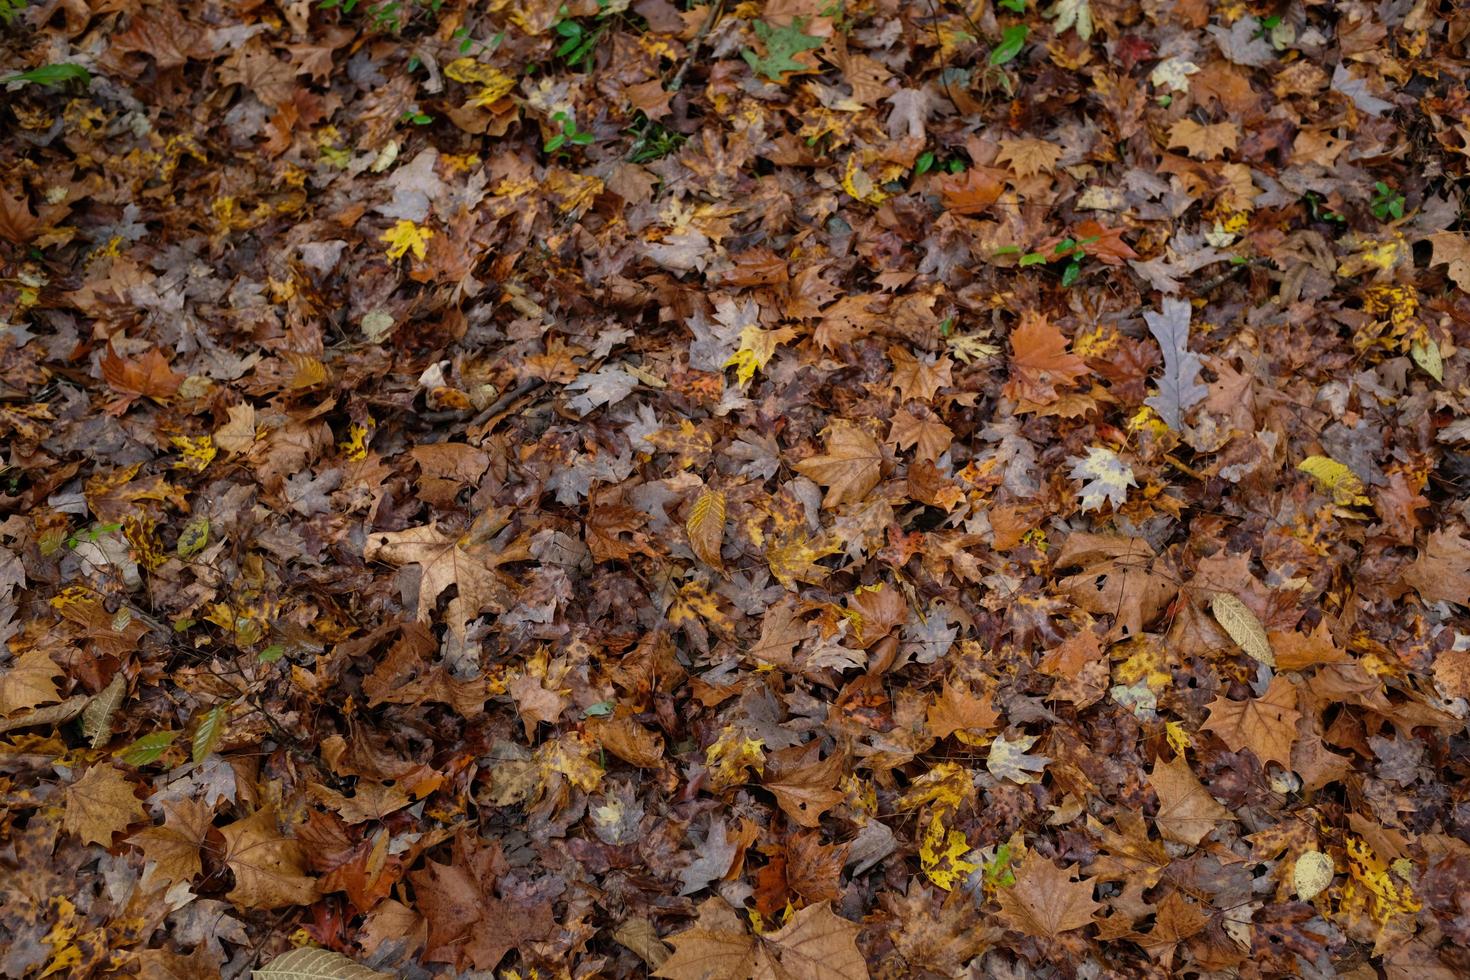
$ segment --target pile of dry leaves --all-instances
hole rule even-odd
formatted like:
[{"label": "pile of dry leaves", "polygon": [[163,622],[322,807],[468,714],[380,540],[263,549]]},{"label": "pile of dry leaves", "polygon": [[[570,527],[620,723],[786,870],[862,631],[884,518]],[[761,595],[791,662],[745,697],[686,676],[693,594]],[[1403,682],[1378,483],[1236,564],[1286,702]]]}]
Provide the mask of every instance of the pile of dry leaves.
[{"label": "pile of dry leaves", "polygon": [[1427,0],[921,0],[0,0],[0,763],[0,977],[672,977],[1247,976],[1448,978],[1470,974],[1470,220],[1470,8]]}]

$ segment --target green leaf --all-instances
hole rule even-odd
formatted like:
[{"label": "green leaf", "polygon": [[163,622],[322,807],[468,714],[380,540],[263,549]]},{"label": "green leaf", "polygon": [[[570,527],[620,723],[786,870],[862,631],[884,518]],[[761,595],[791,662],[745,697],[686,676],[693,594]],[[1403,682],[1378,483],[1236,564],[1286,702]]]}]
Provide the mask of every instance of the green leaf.
[{"label": "green leaf", "polygon": [[276,643],[267,647],[258,654],[258,660],[262,663],[273,663],[281,659],[285,651],[284,644]]},{"label": "green leaf", "polygon": [[544,148],[546,152],[553,152],[560,148],[567,140],[566,134],[557,134],[546,141]]},{"label": "green leaf", "polygon": [[179,735],[180,731],[164,731],[150,734],[142,737],[117,753],[117,757],[126,764],[137,767],[150,764],[162,756]]},{"label": "green leaf", "polygon": [[1013,60],[1021,51],[1029,35],[1029,27],[1022,25],[1014,25],[1003,30],[1001,43],[991,52],[988,63],[992,66],[1002,66]]},{"label": "green leaf", "polygon": [[176,547],[176,554],[182,559],[188,559],[199,553],[207,546],[209,539],[210,523],[208,517],[198,517],[185,526],[179,537]]},{"label": "green leaf", "polygon": [[809,70],[810,66],[794,59],[795,55],[820,48],[824,43],[823,39],[803,33],[803,28],[807,22],[807,18],[795,18],[792,23],[780,28],[775,28],[763,21],[756,21],[753,28],[766,49],[766,54],[762,57],[750,49],[742,50],[742,57],[756,73],[774,82],[780,82],[786,72]]},{"label": "green leaf", "polygon": [[57,88],[70,82],[81,82],[84,86],[92,81],[92,73],[80,65],[43,65],[39,68],[34,68],[1,78],[0,82],[32,82],[38,85],[44,85],[48,88]]},{"label": "green leaf", "polygon": [[916,160],[914,171],[916,175],[922,175],[930,170],[933,166],[935,162],[935,154],[930,151],[925,151]]},{"label": "green leaf", "polygon": [[1074,284],[1080,276],[1081,266],[1080,261],[1073,259],[1064,269],[1061,281],[1061,285],[1065,288]]},{"label": "green leaf", "polygon": [[210,709],[201,721],[193,736],[191,744],[191,758],[197,765],[215,750],[224,732],[224,722],[227,705],[221,704]]},{"label": "green leaf", "polygon": [[586,708],[584,712],[584,717],[600,717],[612,714],[614,707],[614,703],[610,701],[603,701],[591,705]]},{"label": "green leaf", "polygon": [[1032,252],[1023,255],[1019,262],[1020,267],[1027,267],[1046,263],[1046,257],[1040,253],[1036,252]]}]

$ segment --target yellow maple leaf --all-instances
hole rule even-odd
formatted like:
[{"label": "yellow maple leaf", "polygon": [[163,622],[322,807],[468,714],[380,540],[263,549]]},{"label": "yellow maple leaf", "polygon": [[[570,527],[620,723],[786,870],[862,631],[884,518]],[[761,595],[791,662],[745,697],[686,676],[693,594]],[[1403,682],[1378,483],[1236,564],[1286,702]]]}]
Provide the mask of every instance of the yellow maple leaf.
[{"label": "yellow maple leaf", "polygon": [[1365,494],[1363,482],[1345,465],[1329,457],[1313,455],[1300,462],[1297,468],[1311,475],[1323,490],[1331,494],[1337,506],[1368,506],[1371,502]]},{"label": "yellow maple leaf", "polygon": [[776,347],[794,338],[797,332],[792,328],[785,327],[772,331],[768,331],[754,325],[745,327],[741,332],[739,347],[723,365],[727,368],[733,366],[737,368],[737,382],[742,388],[748,384],[758,370],[763,369],[775,352]]},{"label": "yellow maple leaf", "polygon": [[386,256],[392,261],[396,261],[411,251],[416,259],[422,260],[426,255],[427,241],[435,235],[432,229],[419,226],[408,220],[399,220],[393,227],[380,236],[379,240],[387,244]]},{"label": "yellow maple leaf", "polygon": [[921,868],[926,877],[937,886],[947,891],[980,866],[963,859],[971,848],[964,834],[956,830],[946,829],[939,813],[935,813],[930,821],[919,850]]},{"label": "yellow maple leaf", "polygon": [[710,772],[709,785],[711,790],[718,792],[745,780],[749,769],[754,768],[758,774],[764,771],[765,756],[763,740],[749,738],[733,727],[726,727],[715,742],[706,751],[706,764]]},{"label": "yellow maple leaf", "polygon": [[942,810],[953,810],[974,792],[973,780],[968,770],[955,763],[947,762],[937,764],[928,772],[917,778],[898,803],[901,810],[914,809],[926,803],[933,803]]}]

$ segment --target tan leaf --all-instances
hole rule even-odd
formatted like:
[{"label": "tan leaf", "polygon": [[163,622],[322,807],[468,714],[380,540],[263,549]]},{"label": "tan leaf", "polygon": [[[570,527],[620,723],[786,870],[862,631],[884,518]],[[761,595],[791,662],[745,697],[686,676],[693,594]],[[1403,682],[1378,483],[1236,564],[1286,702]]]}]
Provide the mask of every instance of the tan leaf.
[{"label": "tan leaf", "polygon": [[1148,781],[1159,797],[1159,807],[1155,822],[1162,836],[1168,840],[1195,846],[1223,821],[1231,819],[1231,813],[1211,797],[1182,756],[1170,762],[1156,762]]},{"label": "tan leaf", "polygon": [[1292,746],[1296,739],[1296,724],[1301,715],[1295,708],[1298,696],[1295,686],[1283,676],[1276,676],[1261,698],[1237,702],[1219,696],[1207,706],[1211,716],[1202,727],[1216,733],[1234,752],[1249,748],[1262,762],[1275,761],[1289,769]]},{"label": "tan leaf", "polygon": [[906,408],[894,413],[887,440],[899,450],[915,447],[915,461],[936,461],[949,449],[954,437],[954,431],[933,416],[918,417]]},{"label": "tan leaf", "polygon": [[1240,128],[1233,121],[1207,125],[1200,124],[1191,119],[1185,118],[1178,121],[1171,127],[1168,147],[1185,147],[1189,154],[1197,159],[1209,160],[1236,149],[1240,135]]},{"label": "tan leaf", "polygon": [[393,565],[418,564],[421,570],[416,618],[421,622],[428,622],[441,594],[452,585],[458,586],[457,606],[448,613],[448,625],[458,639],[463,641],[468,621],[477,617],[487,610],[503,610],[509,599],[508,590],[497,577],[485,557],[467,547],[462,540],[442,532],[432,524],[396,532],[376,532],[369,535],[363,557],[369,561],[382,561]]},{"label": "tan leaf", "polygon": [[10,668],[0,675],[0,715],[6,715],[42,704],[61,700],[54,678],[64,674],[46,652],[39,650],[31,650],[19,656]]},{"label": "tan leaf", "polygon": [[670,980],[702,980],[755,976],[757,963],[767,967],[763,950],[736,914],[722,898],[710,898],[700,905],[697,924],[682,932],[666,938],[674,947],[674,951],[652,975]]},{"label": "tan leaf", "polygon": [[392,975],[367,968],[339,953],[327,949],[311,948],[298,948],[276,957],[263,966],[252,971],[252,980],[391,980]]},{"label": "tan leaf", "polygon": [[968,690],[946,681],[941,693],[927,710],[927,719],[931,732],[935,738],[942,739],[956,732],[981,732],[996,728],[1001,716],[993,707],[989,696],[977,697]]},{"label": "tan leaf", "polygon": [[916,358],[910,351],[896,345],[888,347],[888,355],[894,364],[892,384],[899,392],[901,400],[917,400],[927,402],[931,400],[939,388],[952,385],[952,364],[946,354],[941,354],[934,363],[927,363]]},{"label": "tan leaf", "polygon": [[130,837],[129,842],[142,850],[145,859],[156,864],[153,874],[168,884],[180,881],[190,881],[202,871],[201,851],[213,822],[213,808],[199,801],[185,800],[163,802],[164,822],[162,826],[148,828]]},{"label": "tan leaf", "polygon": [[151,348],[136,361],[125,360],[109,345],[99,365],[105,382],[119,393],[150,398],[161,403],[176,394],[184,379],[184,375],[173,372],[163,354],[156,348]]},{"label": "tan leaf", "polygon": [[1005,186],[998,179],[982,168],[972,167],[957,175],[944,174],[934,179],[944,205],[950,212],[959,215],[971,215],[983,212],[1001,196]]},{"label": "tan leaf", "polygon": [[647,728],[631,718],[589,719],[585,726],[588,735],[614,756],[639,768],[659,768],[664,755],[664,746],[661,734]]},{"label": "tan leaf", "polygon": [[321,784],[312,784],[308,791],[314,799],[338,813],[346,824],[353,825],[380,819],[409,805],[410,799],[407,793],[399,787],[359,778],[354,787],[352,796],[348,797]]},{"label": "tan leaf", "polygon": [[819,828],[822,814],[845,798],[846,793],[836,788],[836,784],[844,772],[847,757],[838,752],[821,761],[782,773],[779,777],[766,780],[763,785],[776,797],[779,806],[794,823],[805,828]]},{"label": "tan leaf", "polygon": [[1317,850],[1303,852],[1297,859],[1293,868],[1293,888],[1301,901],[1310,901],[1326,889],[1332,882],[1335,872],[1334,862],[1331,857]]},{"label": "tan leaf", "polygon": [[866,961],[855,944],[859,926],[832,913],[827,902],[808,906],[796,912],[786,927],[760,937],[752,936],[738,916],[721,898],[711,898],[701,905],[695,927],[667,938],[676,950],[652,975],[670,980],[722,980],[747,977],[756,980],[865,980],[869,976]]},{"label": "tan leaf", "polygon": [[1064,932],[1084,927],[1092,922],[1093,913],[1104,907],[1093,900],[1093,879],[1072,880],[1077,868],[1060,869],[1050,860],[1032,853],[1016,876],[1015,884],[998,892],[1001,915],[1009,924],[1027,935],[1039,938],[1055,938]]},{"label": "tan leaf", "polygon": [[1257,616],[1236,596],[1224,592],[1213,595],[1211,602],[1211,611],[1229,636],[1252,658],[1269,666],[1276,666],[1276,659],[1263,626]]},{"label": "tan leaf", "polygon": [[829,432],[827,453],[810,457],[796,464],[794,469],[828,488],[821,506],[831,509],[846,503],[861,501],[879,482],[883,457],[881,447],[868,433],[851,422],[836,421]]},{"label": "tan leaf", "polygon": [[255,409],[249,402],[229,407],[227,411],[228,421],[214,432],[214,441],[217,446],[232,455],[246,452],[253,446],[256,438]]},{"label": "tan leaf", "polygon": [[1011,171],[1019,178],[1026,178],[1041,172],[1051,172],[1065,151],[1058,145],[1041,139],[1027,138],[1025,139],[1003,139],[999,141],[1000,148],[996,156],[996,163],[1009,163]]},{"label": "tan leaf", "polygon": [[1402,575],[1403,582],[1416,590],[1422,598],[1429,602],[1447,602],[1470,607],[1470,541],[1451,528],[1441,528],[1430,533],[1426,544],[1415,561]]},{"label": "tan leaf", "polygon": [[101,762],[89,768],[80,779],[67,786],[64,792],[65,809],[62,826],[85,842],[110,846],[113,833],[124,831],[129,824],[146,820],[148,815],[141,802],[134,794],[134,784],[108,762]]},{"label": "tan leaf", "polygon": [[698,558],[717,571],[724,571],[720,552],[726,517],[726,496],[724,492],[704,489],[696,500],[686,524],[686,530],[691,548]]},{"label": "tan leaf", "polygon": [[1463,292],[1470,292],[1470,237],[1445,231],[1430,234],[1429,239],[1433,247],[1431,265],[1448,264],[1448,276]]},{"label": "tan leaf", "polygon": [[112,679],[110,683],[89,702],[82,715],[82,729],[92,748],[99,748],[109,740],[113,716],[125,697],[127,689],[126,679],[120,671]]},{"label": "tan leaf", "polygon": [[226,896],[239,907],[270,909],[291,905],[310,905],[318,897],[318,881],[305,875],[305,850],[300,841],[283,836],[278,830],[274,810],[264,807],[252,815],[219,829],[227,844],[224,859],[235,876],[235,886]]},{"label": "tan leaf", "polygon": [[865,958],[857,947],[858,925],[833,913],[827,902],[798,910],[785,927],[763,938],[774,949],[782,971],[794,980],[865,980],[869,975]]},{"label": "tan leaf", "polygon": [[532,738],[538,724],[542,722],[555,724],[561,713],[570,703],[569,699],[558,691],[546,690],[541,679],[526,673],[520,673],[508,682],[507,689],[516,702],[527,738]]}]

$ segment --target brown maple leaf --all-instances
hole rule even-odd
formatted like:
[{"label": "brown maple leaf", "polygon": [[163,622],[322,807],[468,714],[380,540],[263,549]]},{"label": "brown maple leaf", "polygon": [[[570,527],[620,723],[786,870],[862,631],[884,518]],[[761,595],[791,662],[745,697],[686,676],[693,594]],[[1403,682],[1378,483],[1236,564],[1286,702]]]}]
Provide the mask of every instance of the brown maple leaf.
[{"label": "brown maple leaf", "polygon": [[105,761],[92,766],[77,780],[66,787],[64,793],[65,806],[62,823],[65,829],[77,835],[82,841],[110,846],[112,835],[123,831],[131,824],[146,820],[148,814],[134,792],[135,786],[124,774],[109,762]]},{"label": "brown maple leaf", "polygon": [[1297,691],[1292,682],[1279,675],[1273,678],[1263,697],[1234,702],[1221,695],[1208,705],[1210,715],[1202,728],[1214,732],[1234,751],[1249,749],[1261,762],[1274,761],[1289,769],[1292,746],[1296,739],[1296,724],[1301,715],[1296,709]]},{"label": "brown maple leaf", "polygon": [[1072,880],[1077,868],[1062,869],[1043,856],[1032,853],[1017,875],[1015,884],[1000,891],[1001,916],[1013,927],[1029,936],[1052,939],[1067,931],[1082,928],[1092,922],[1094,913],[1104,907],[1093,899],[1093,879]]},{"label": "brown maple leaf", "polygon": [[219,829],[226,842],[225,862],[235,875],[235,886],[226,896],[239,907],[270,909],[291,905],[310,905],[319,896],[318,882],[305,874],[306,858],[301,841],[281,835],[274,810],[263,808],[249,816]]},{"label": "brown maple leaf", "polygon": [[213,808],[198,800],[180,800],[163,802],[164,822],[162,826],[150,827],[129,838],[129,842],[141,849],[146,860],[155,863],[153,874],[159,876],[164,883],[191,881],[202,872],[201,851],[213,822]]},{"label": "brown maple leaf", "polygon": [[374,532],[368,535],[364,551],[365,561],[379,560],[392,565],[418,564],[421,570],[416,617],[420,622],[428,622],[439,597],[451,586],[457,586],[458,594],[451,604],[448,619],[449,629],[462,641],[469,621],[489,610],[502,611],[509,601],[509,593],[492,568],[494,557],[481,554],[482,546],[469,545],[467,540],[446,534],[435,526],[426,525],[395,532]]},{"label": "brown maple leaf", "polygon": [[109,345],[100,362],[102,377],[114,390],[127,397],[122,401],[123,408],[141,396],[162,403],[175,395],[184,380],[184,375],[173,372],[163,354],[156,348],[151,348],[136,360],[125,360]]},{"label": "brown maple leaf", "polygon": [[982,167],[972,167],[957,175],[945,174],[935,178],[944,206],[953,214],[966,215],[981,213],[999,198],[1004,189],[1002,182]]},{"label": "brown maple leaf", "polygon": [[952,385],[952,364],[947,355],[942,354],[932,363],[919,360],[909,350],[896,346],[889,346],[888,355],[894,364],[892,385],[898,390],[901,400],[930,401],[939,388]]},{"label": "brown maple leaf", "polygon": [[852,422],[838,420],[833,423],[828,434],[827,453],[812,456],[794,465],[796,471],[827,487],[822,506],[831,509],[846,503],[860,502],[879,483],[883,458],[882,448],[867,432]]},{"label": "brown maple leaf", "polygon": [[791,890],[809,902],[836,900],[840,894],[840,877],[847,851],[846,845],[824,845],[818,832],[814,830],[795,834],[786,843],[786,880]]},{"label": "brown maple leaf", "polygon": [[1058,399],[1057,387],[1068,385],[1088,372],[1085,361],[1067,351],[1068,340],[1047,320],[1036,312],[1028,311],[1022,314],[1020,325],[1011,333],[1010,379],[1005,386],[1005,395],[1020,402],[1041,406],[1048,405]]},{"label": "brown maple leaf", "polygon": [[1447,602],[1470,607],[1470,542],[1460,532],[1450,528],[1441,528],[1430,533],[1426,544],[1417,559],[1402,575],[1402,581],[1417,591],[1421,597],[1430,602]]},{"label": "brown maple leaf", "polygon": [[720,898],[711,898],[701,905],[695,927],[667,938],[676,950],[652,975],[670,980],[706,980],[741,977],[756,980],[786,980],[793,977],[814,980],[865,980],[869,975],[866,962],[856,945],[857,925],[833,914],[826,902],[798,910],[782,929],[759,936],[751,935],[735,912]]},{"label": "brown maple leaf", "polygon": [[822,814],[846,798],[846,793],[835,786],[846,770],[848,757],[838,752],[821,761],[783,771],[777,776],[773,773],[763,781],[763,785],[775,796],[780,807],[795,824],[807,828],[819,828]]},{"label": "brown maple leaf", "polygon": [[40,705],[60,700],[60,695],[54,679],[64,673],[44,650],[30,650],[20,655],[11,666],[0,675],[0,717]]}]

